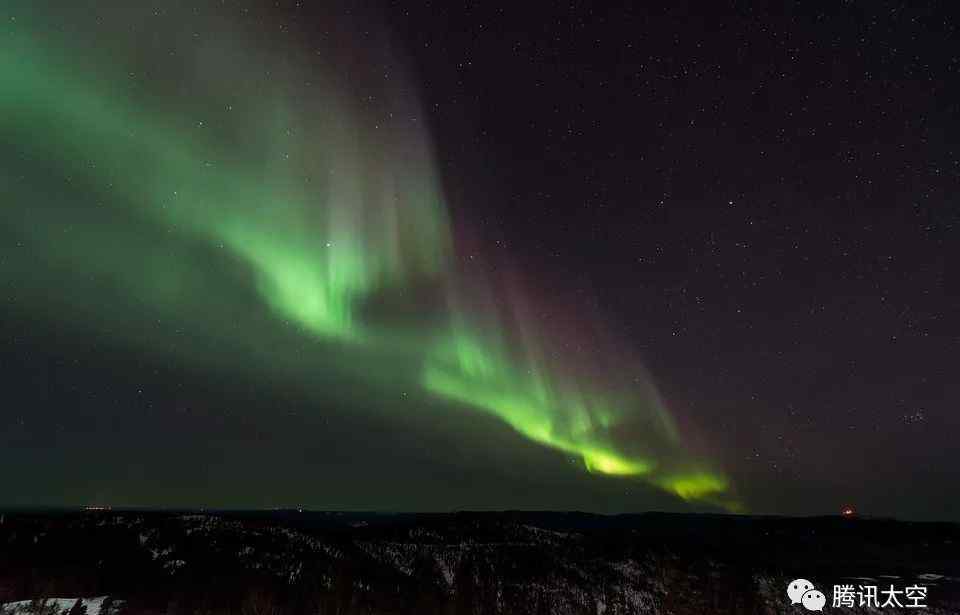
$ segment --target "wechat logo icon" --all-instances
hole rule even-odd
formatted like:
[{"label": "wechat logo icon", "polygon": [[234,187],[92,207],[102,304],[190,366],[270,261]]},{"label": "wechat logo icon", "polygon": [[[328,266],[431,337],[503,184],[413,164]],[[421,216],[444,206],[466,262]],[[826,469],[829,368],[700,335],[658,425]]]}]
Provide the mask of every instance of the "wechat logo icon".
[{"label": "wechat logo icon", "polygon": [[814,587],[813,583],[803,578],[792,581],[788,586],[787,593],[792,605],[801,604],[808,611],[817,611],[822,612],[826,603],[826,599],[825,595]]}]

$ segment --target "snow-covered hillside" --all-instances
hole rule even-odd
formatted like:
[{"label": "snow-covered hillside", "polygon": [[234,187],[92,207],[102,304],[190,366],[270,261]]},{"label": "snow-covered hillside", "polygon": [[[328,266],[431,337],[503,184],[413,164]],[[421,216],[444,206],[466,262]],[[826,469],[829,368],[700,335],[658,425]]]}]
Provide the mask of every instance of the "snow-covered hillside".
[{"label": "snow-covered hillside", "polygon": [[[374,615],[450,614],[521,615],[776,615],[790,611],[784,589],[792,578],[805,577],[826,588],[846,577],[898,580],[930,587],[930,615],[960,614],[960,562],[955,557],[960,527],[947,524],[905,524],[835,519],[777,519],[698,516],[640,515],[615,518],[549,513],[398,515],[267,513],[227,514],[109,513],[92,515],[8,516],[0,531],[0,615],[36,614],[36,596],[102,596],[81,599],[87,615],[234,615],[238,613]],[[51,598],[45,615],[71,615],[78,598]],[[103,593],[113,596],[109,610]]]},{"label": "snow-covered hillside", "polygon": [[0,615],[115,615],[122,606],[122,601],[113,600],[106,596],[96,597],[60,598],[55,597],[21,601],[11,602],[0,605]]}]

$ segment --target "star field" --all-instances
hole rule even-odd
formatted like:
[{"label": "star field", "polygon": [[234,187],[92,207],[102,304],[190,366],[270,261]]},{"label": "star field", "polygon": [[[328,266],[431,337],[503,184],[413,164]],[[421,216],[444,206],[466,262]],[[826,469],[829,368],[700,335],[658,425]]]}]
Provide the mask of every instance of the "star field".
[{"label": "star field", "polygon": [[[505,168],[500,191],[483,205],[492,235],[525,252],[544,274],[556,271],[590,289],[644,355],[676,411],[689,413],[723,450],[722,456],[767,494],[777,510],[834,510],[825,503],[849,498],[866,508],[940,517],[956,510],[957,492],[932,494],[955,481],[957,466],[948,451],[958,423],[951,409],[959,393],[949,367],[958,347],[958,291],[950,270],[960,214],[954,201],[959,178],[956,19],[942,5],[842,4],[825,11],[790,2],[759,9],[741,5],[689,3],[668,7],[576,3],[543,10],[460,8],[446,12],[453,25],[423,35],[442,58],[463,59],[444,102],[475,110],[471,129],[472,141],[457,133],[448,147],[486,149],[479,166]],[[440,141],[457,129],[441,119]],[[448,157],[451,166],[462,166],[461,155]]]},{"label": "star field", "polygon": [[[95,14],[64,4],[44,12],[19,2],[7,9],[5,43],[22,54],[0,66],[31,108],[9,101],[0,178],[8,195],[2,238],[4,362],[9,380],[0,461],[27,460],[33,469],[16,479],[14,504],[114,502],[245,506],[299,503],[334,509],[566,508],[617,511],[711,507],[779,514],[830,514],[849,504],[867,514],[960,519],[960,468],[953,455],[960,394],[953,367],[960,348],[960,294],[953,265],[960,214],[960,95],[957,17],[942,3],[772,3],[762,8],[736,3],[348,3],[226,2],[206,8],[101,6]],[[56,54],[99,32],[99,43],[62,66]],[[61,75],[71,75],[62,100],[48,94]]]}]

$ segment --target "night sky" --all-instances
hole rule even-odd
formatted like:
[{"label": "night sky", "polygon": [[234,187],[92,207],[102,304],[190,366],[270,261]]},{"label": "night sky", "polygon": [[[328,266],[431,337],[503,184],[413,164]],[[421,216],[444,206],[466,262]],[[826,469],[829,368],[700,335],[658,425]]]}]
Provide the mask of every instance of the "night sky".
[{"label": "night sky", "polygon": [[960,36],[948,3],[830,2],[509,3],[187,2],[13,2],[0,7],[0,462],[1,506],[306,507],[329,510],[571,509],[604,512],[695,510],[799,515],[833,513],[848,505],[867,515],[960,520],[960,378],[960,289],[955,271],[960,223]]}]

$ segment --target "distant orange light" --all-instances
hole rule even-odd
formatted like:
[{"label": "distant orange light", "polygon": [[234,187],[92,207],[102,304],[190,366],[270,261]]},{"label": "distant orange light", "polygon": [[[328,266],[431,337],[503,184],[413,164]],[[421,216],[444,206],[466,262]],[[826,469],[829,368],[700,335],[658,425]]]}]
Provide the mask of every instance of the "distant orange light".
[{"label": "distant orange light", "polygon": [[841,514],[846,517],[850,517],[855,515],[855,511],[853,508],[847,507],[847,508],[842,509]]}]

